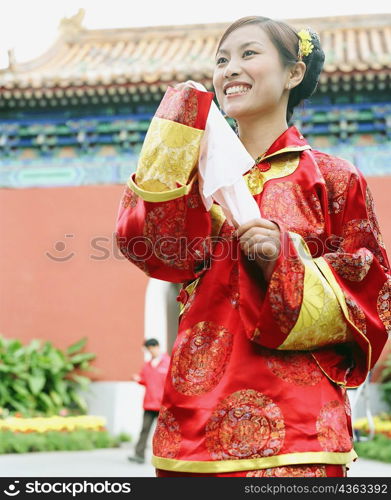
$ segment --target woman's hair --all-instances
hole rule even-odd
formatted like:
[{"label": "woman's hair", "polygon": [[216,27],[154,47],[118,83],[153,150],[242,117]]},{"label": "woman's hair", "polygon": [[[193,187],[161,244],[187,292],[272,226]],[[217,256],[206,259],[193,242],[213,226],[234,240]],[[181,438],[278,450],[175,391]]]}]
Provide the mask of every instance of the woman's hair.
[{"label": "woman's hair", "polygon": [[[253,24],[259,25],[266,33],[279,52],[281,60],[284,66],[289,66],[295,64],[299,60],[299,42],[300,38],[296,31],[289,25],[281,21],[276,21],[266,17],[254,16],[247,16],[239,19],[230,25],[223,34],[218,44],[216,54],[221,45],[231,32],[243,26]],[[309,30],[313,47],[312,52],[307,56],[301,58],[306,65],[306,70],[302,82],[290,91],[289,99],[287,109],[287,120],[289,123],[295,107],[313,94],[317,86],[325,58],[318,35],[314,32]]]}]

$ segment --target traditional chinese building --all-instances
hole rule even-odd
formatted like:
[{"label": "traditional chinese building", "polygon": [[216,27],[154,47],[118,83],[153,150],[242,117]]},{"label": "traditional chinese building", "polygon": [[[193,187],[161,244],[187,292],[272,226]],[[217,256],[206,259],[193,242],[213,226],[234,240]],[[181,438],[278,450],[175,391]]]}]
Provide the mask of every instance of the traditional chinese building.
[{"label": "traditional chinese building", "polygon": [[[83,10],[73,17],[61,20],[58,39],[45,53],[33,60],[21,63],[10,50],[8,67],[0,70],[0,186],[2,236],[1,259],[3,290],[0,334],[25,340],[37,337],[50,339],[62,347],[85,335],[89,337],[88,349],[98,353],[96,380],[112,381],[125,380],[140,367],[142,358],[141,345],[144,335],[158,337],[169,350],[176,332],[176,309],[166,303],[175,304],[176,286],[154,280],[148,281],[141,271],[127,262],[115,247],[114,230],[119,201],[127,178],[136,167],[138,155],[150,121],[168,85],[189,79],[200,81],[211,91],[215,49],[227,23],[96,30],[83,28]],[[386,243],[391,249],[391,227],[387,213],[391,181],[391,15],[357,16],[288,20],[295,28],[310,26],[319,33],[327,57],[317,93],[294,116],[294,122],[314,146],[350,160],[368,177]]]}]

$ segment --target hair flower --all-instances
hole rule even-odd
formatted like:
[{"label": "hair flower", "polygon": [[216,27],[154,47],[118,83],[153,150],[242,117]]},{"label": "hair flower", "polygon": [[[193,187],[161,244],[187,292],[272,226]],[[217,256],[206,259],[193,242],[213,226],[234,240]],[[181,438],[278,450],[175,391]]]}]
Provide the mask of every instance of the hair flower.
[{"label": "hair flower", "polygon": [[299,49],[298,58],[301,59],[304,57],[308,56],[312,51],[314,47],[311,41],[311,36],[310,32],[306,29],[302,29],[297,33],[300,39],[299,42]]}]

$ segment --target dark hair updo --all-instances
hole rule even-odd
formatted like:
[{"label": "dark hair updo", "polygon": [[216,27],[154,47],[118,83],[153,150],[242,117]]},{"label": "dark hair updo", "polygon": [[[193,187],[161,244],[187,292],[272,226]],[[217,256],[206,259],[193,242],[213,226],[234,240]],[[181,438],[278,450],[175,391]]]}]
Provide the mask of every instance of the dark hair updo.
[{"label": "dark hair updo", "polygon": [[[242,26],[254,24],[259,25],[266,33],[279,52],[282,63],[286,66],[292,65],[299,61],[299,44],[300,38],[297,32],[289,25],[281,21],[276,21],[266,17],[256,16],[247,16],[239,19],[230,25],[223,34],[218,44],[216,54],[225,39],[234,31]],[[304,100],[310,97],[316,89],[323,66],[325,56],[320,44],[319,36],[313,31],[308,29],[311,36],[311,42],[313,46],[311,53],[301,58],[306,65],[306,70],[302,82],[290,91],[287,109],[287,121],[289,122],[293,114],[294,108]]]}]

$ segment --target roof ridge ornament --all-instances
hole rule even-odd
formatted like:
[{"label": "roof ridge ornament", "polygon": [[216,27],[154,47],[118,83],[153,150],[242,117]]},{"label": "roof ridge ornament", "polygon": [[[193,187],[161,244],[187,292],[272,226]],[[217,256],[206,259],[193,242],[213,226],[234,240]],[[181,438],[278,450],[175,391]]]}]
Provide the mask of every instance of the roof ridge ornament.
[{"label": "roof ridge ornament", "polygon": [[8,67],[7,69],[12,72],[13,71],[16,69],[16,62],[15,49],[13,48],[11,48],[7,50],[8,56]]},{"label": "roof ridge ornament", "polygon": [[62,18],[59,24],[59,29],[61,33],[66,37],[72,37],[78,34],[86,28],[82,25],[85,15],[85,9],[80,8],[76,14],[68,18],[66,17]]}]

